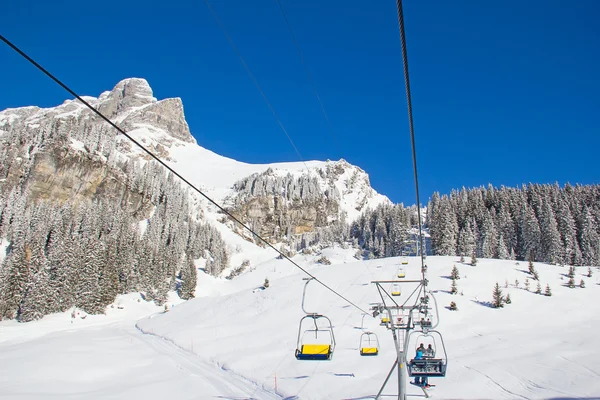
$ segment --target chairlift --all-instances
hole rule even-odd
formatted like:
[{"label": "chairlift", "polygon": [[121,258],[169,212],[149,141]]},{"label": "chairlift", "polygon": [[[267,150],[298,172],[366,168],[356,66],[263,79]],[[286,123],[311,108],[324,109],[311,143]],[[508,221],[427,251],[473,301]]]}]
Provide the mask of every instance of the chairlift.
[{"label": "chairlift", "polygon": [[[298,360],[331,360],[335,346],[335,339],[333,331],[333,327],[330,319],[324,315],[316,314],[310,314],[304,316],[300,321],[297,344],[295,355]],[[314,328],[307,328],[303,329],[303,325],[306,326],[311,319],[314,324]],[[326,325],[319,327],[318,320],[326,321]]]},{"label": "chairlift", "polygon": [[406,274],[405,276],[405,270],[403,268],[399,268],[397,275],[398,278],[405,278]]},{"label": "chairlift", "polygon": [[379,349],[379,343],[377,335],[375,333],[367,331],[362,334],[360,338],[360,356],[374,356],[378,355]]},{"label": "chairlift", "polygon": [[408,258],[406,257],[402,257],[401,262],[402,265],[408,265]]},{"label": "chairlift", "polygon": [[416,356],[407,363],[408,376],[413,377],[445,377],[447,368],[447,355],[445,346],[441,334],[436,331],[431,330],[426,333],[422,333],[415,339],[411,341],[412,333],[410,334],[405,346],[405,352],[409,349],[411,342],[414,343],[414,351],[421,349],[422,353],[422,358],[416,358]]},{"label": "chairlift", "polygon": [[393,296],[399,296],[401,295],[401,291],[400,286],[399,284],[394,284],[392,285],[391,294]]},{"label": "chairlift", "polygon": [[390,323],[390,318],[387,316],[385,316],[381,318],[381,324],[379,325],[385,325],[389,323]]}]

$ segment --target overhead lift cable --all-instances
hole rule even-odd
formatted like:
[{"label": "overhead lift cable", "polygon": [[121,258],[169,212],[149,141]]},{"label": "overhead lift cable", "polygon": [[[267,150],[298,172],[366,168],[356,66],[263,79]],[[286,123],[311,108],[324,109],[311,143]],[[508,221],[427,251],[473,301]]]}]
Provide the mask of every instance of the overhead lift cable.
[{"label": "overhead lift cable", "polygon": [[278,4],[295,46],[299,55],[300,59],[305,71],[308,78],[311,84],[319,104],[322,112],[327,123],[331,136],[332,136],[340,154],[341,154],[341,147],[332,127],[330,120],[326,112],[323,104],[319,94],[317,90],[316,85],[310,73],[303,55],[298,42],[294,34],[290,23],[284,10],[280,0],[276,0]]},{"label": "overhead lift cable", "polygon": [[266,103],[275,118],[281,129],[284,133],[301,161],[302,161],[308,172],[310,174],[308,167],[295,144],[280,119],[273,107],[269,101],[257,80],[249,68],[240,52],[228,33],[221,21],[212,7],[209,0],[204,0],[211,13],[222,31],[250,77]]},{"label": "overhead lift cable", "polygon": [[407,54],[404,21],[402,4],[402,0],[396,0],[398,13],[398,22],[400,30],[400,36],[402,52],[403,66],[406,92],[409,128],[410,132],[412,153],[416,196],[419,236],[419,239],[421,251],[421,263],[423,279],[425,279],[425,270],[424,245],[422,231],[421,211],[421,206],[419,194],[419,189],[417,168],[416,149],[412,109],[412,105]]},{"label": "overhead lift cable", "polygon": [[215,206],[230,218],[263,242],[267,246],[274,250],[282,257],[327,289],[363,313],[367,313],[363,309],[336,291],[303,268],[274,246],[251,229],[223,207],[209,197],[207,195],[168,165],[157,156],[137,141],[103,114],[96,109],[69,87],[38,63],[0,33],[0,40],[5,43],[46,75],[78,100],[119,132],[127,138],[149,156],[168,170],[199,194]]}]

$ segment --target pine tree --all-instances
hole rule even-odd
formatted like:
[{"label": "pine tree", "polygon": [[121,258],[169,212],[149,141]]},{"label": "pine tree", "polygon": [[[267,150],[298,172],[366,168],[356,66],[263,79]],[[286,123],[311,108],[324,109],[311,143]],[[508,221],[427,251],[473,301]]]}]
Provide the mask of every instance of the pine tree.
[{"label": "pine tree", "polygon": [[585,288],[585,283],[583,279],[582,278],[579,285],[581,288]]},{"label": "pine tree", "polygon": [[529,279],[526,278],[525,281],[525,288],[528,292],[530,288],[530,283]]},{"label": "pine tree", "polygon": [[508,281],[505,279],[505,283],[504,287],[507,288],[509,287]]},{"label": "pine tree", "polygon": [[570,288],[574,288],[575,286],[575,281],[573,277],[570,277],[568,283],[568,287]]},{"label": "pine tree", "polygon": [[517,279],[515,279],[515,284],[514,282],[515,288],[519,288],[519,280]]},{"label": "pine tree", "polygon": [[459,272],[458,268],[454,265],[451,272],[450,277],[454,280],[459,280],[460,278]]},{"label": "pine tree", "polygon": [[269,288],[270,284],[270,283],[268,279],[269,278],[265,278],[263,285],[265,288]]},{"label": "pine tree", "polygon": [[548,263],[555,264],[559,263],[562,259],[562,254],[564,250],[562,247],[561,237],[558,229],[558,225],[550,203],[548,201],[543,205],[543,210],[540,227],[541,231],[541,247],[543,259]]},{"label": "pine tree", "polygon": [[535,270],[535,268],[533,262],[533,252],[530,252],[529,258],[528,262],[529,261],[528,269],[529,273],[533,275]]},{"label": "pine tree", "polygon": [[456,304],[453,300],[450,304],[449,309],[453,311],[457,311],[458,309]]},{"label": "pine tree", "polygon": [[181,270],[180,277],[182,282],[179,288],[179,295],[181,299],[188,300],[195,297],[195,292],[197,281],[197,273],[195,265],[193,259],[188,255],[183,266]]},{"label": "pine tree", "polygon": [[507,294],[504,301],[507,304],[511,304],[512,301],[510,297],[510,294]]},{"label": "pine tree", "polygon": [[504,300],[502,291],[497,281],[496,283],[493,292],[493,299],[492,306],[495,308],[500,308],[504,306]]},{"label": "pine tree", "polygon": [[569,278],[573,278],[574,280],[575,274],[575,267],[573,266],[572,265],[569,269],[568,276]]},{"label": "pine tree", "polygon": [[472,266],[476,266],[478,261],[476,257],[476,255],[474,251],[473,251],[471,259],[471,264]]},{"label": "pine tree", "polygon": [[461,253],[459,262],[464,264],[465,262],[464,254],[463,256]]},{"label": "pine tree", "polygon": [[451,295],[452,293],[453,295],[457,293],[458,291],[456,281],[455,279],[452,279],[451,291]]},{"label": "pine tree", "polygon": [[588,267],[588,272],[587,277],[591,277],[590,278],[592,277],[592,272],[591,267]]},{"label": "pine tree", "polygon": [[539,281],[538,281],[535,293],[537,294],[541,294],[541,285]]},{"label": "pine tree", "polygon": [[547,296],[552,296],[551,290],[549,284],[547,284],[545,290],[544,295]]}]

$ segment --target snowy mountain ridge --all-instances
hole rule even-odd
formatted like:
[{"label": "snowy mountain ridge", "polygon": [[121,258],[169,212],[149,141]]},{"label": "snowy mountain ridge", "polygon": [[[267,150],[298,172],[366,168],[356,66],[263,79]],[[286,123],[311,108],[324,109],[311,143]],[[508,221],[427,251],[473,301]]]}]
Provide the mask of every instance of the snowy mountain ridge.
[{"label": "snowy mountain ridge", "polygon": [[[209,196],[220,202],[232,194],[232,187],[237,181],[253,174],[271,170],[278,176],[292,175],[296,177],[307,175],[317,179],[322,191],[334,189],[339,192],[340,212],[344,211],[350,222],[368,207],[373,208],[382,203],[390,203],[389,199],[372,189],[366,172],[342,159],[338,161],[315,161],[261,164],[249,164],[219,155],[198,145],[191,133],[184,116],[183,104],[180,98],[157,100],[154,96],[151,88],[145,79],[131,78],[120,82],[110,91],[104,92],[98,97],[83,96],[85,100],[95,107],[148,149],[157,155],[179,173],[199,188],[206,190]],[[113,130],[78,100],[66,100],[62,105],[50,108],[28,107],[8,109],[0,112],[0,131],[8,132],[17,121],[31,129],[40,128],[42,122],[50,120],[53,126],[58,125],[66,130],[82,128],[89,129],[89,123],[103,124],[99,131]],[[148,155],[121,135],[117,135],[113,147],[122,159],[135,159],[143,163],[149,159]],[[71,139],[74,150],[93,152],[76,139]],[[92,129],[90,135],[98,134]]]}]

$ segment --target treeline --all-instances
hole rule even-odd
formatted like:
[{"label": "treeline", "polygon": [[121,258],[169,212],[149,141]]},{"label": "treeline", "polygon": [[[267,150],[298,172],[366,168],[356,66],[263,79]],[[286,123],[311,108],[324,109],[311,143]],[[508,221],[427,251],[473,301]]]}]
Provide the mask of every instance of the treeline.
[{"label": "treeline", "polygon": [[474,254],[478,257],[522,260],[529,259],[556,264],[577,265],[600,265],[600,185],[577,186],[565,185],[562,189],[558,184],[552,185],[531,184],[520,188],[495,188],[491,186],[457,191],[444,196],[434,193],[428,205],[427,222],[431,236],[433,253],[437,255],[455,255],[470,256]]},{"label": "treeline", "polygon": [[[0,247],[0,318],[15,318],[21,321],[31,321],[50,313],[64,311],[75,306],[89,313],[100,313],[121,293],[142,292],[146,299],[162,304],[166,300],[168,291],[177,290],[182,298],[193,298],[197,272],[192,260],[205,258],[207,273],[217,275],[228,266],[227,246],[216,228],[202,222],[200,210],[192,206],[189,192],[157,163],[133,161],[116,150],[128,143],[115,141],[115,132],[86,115],[65,119],[42,118],[36,124],[26,123],[27,114],[36,110],[24,109],[22,119],[5,121],[0,127]],[[103,193],[99,196],[86,198],[81,194],[73,199],[35,200],[31,198],[29,188],[34,177],[31,173],[37,156],[42,153],[63,157],[75,168],[85,164],[86,168],[105,167],[109,178],[119,182],[120,193]],[[139,201],[140,206],[134,213],[127,203],[132,197]],[[84,151],[78,151],[74,140],[80,140]]]},{"label": "treeline", "polygon": [[410,228],[417,225],[416,207],[406,207],[402,204],[391,205],[387,204],[378,205],[374,210],[368,210],[361,215],[350,227],[350,238],[354,245],[360,247],[363,251],[365,256],[369,258],[378,258],[399,256],[406,253],[409,245],[408,241]]},{"label": "treeline", "polygon": [[217,274],[228,264],[225,246],[216,228],[191,219],[181,206],[181,199],[162,198],[156,206],[151,217],[141,223],[115,204],[91,203],[74,207],[68,203],[61,206],[48,202],[27,206],[24,196],[14,191],[0,201],[0,235],[8,245],[5,256],[0,266],[0,317],[28,321],[40,318],[45,314],[64,311],[74,306],[91,314],[102,313],[119,293],[142,292],[147,299],[161,304],[166,301],[168,292],[177,289],[182,298],[193,297],[196,279],[196,272],[192,259],[207,258],[207,272]]}]

